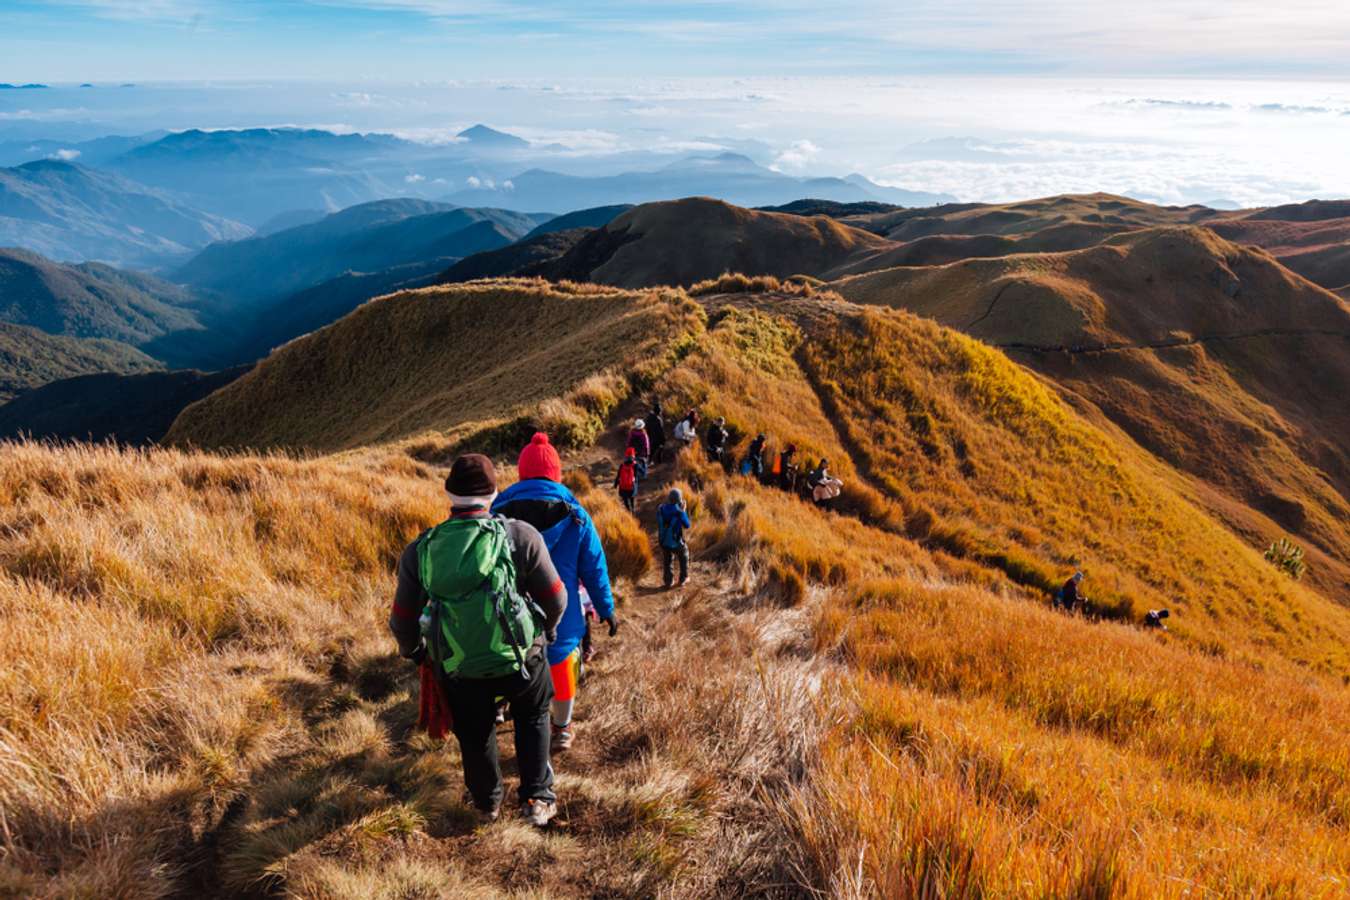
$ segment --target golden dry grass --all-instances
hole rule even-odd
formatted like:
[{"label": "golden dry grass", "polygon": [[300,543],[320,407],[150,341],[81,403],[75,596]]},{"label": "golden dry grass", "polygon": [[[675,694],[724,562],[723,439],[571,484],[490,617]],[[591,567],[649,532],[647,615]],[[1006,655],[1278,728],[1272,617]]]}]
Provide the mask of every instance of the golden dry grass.
[{"label": "golden dry grass", "polygon": [[[815,297],[747,294],[732,303],[709,297],[708,331],[671,354],[655,388],[666,404],[727,416],[740,448],[757,430],[829,458],[850,487],[832,511],[709,465],[693,447],[664,475],[690,498],[696,587],[673,595],[643,587],[651,550],[635,520],[577,471],[567,477],[595,515],[627,596],[623,630],[602,651],[580,695],[577,749],[559,762],[562,824],[544,835],[511,821],[478,829],[460,796],[456,753],[409,731],[416,712],[410,674],[384,633],[393,559],[406,540],[443,513],[437,474],[408,454],[437,455],[413,442],[316,459],[7,445],[0,452],[0,573],[6,668],[0,682],[0,807],[5,813],[0,889],[13,895],[158,897],[205,891],[345,898],[367,896],[1343,896],[1350,881],[1349,613],[1281,575],[1190,499],[1185,480],[1072,408],[997,351],[909,314],[852,308]],[[1053,613],[1043,590],[1077,564],[1089,568],[1089,591],[1120,623]],[[625,389],[601,379],[559,387],[560,409],[615,410]],[[1134,626],[1142,608],[1177,609],[1168,634]]]},{"label": "golden dry grass", "polygon": [[944,266],[890,269],[843,280],[834,285],[848,300],[904,308],[1012,350],[1015,358],[1050,378],[1067,395],[1089,401],[1131,438],[1162,461],[1199,479],[1199,500],[1255,545],[1263,545],[1287,533],[1300,536],[1314,550],[1313,577],[1332,597],[1350,598],[1350,455],[1341,436],[1350,431],[1350,415],[1341,395],[1350,375],[1350,307],[1333,295],[1287,271],[1261,250],[1239,247],[1202,228],[1165,228],[1126,233],[1085,251],[968,260]]},{"label": "golden dry grass", "polygon": [[169,443],[207,448],[234,447],[334,450],[450,430],[475,422],[507,423],[525,414],[557,417],[558,425],[585,431],[590,408],[536,410],[542,402],[578,389],[580,401],[604,399],[585,395],[589,378],[643,381],[654,376],[676,336],[699,327],[699,309],[680,292],[631,292],[591,286],[506,279],[410,291],[373,300],[340,321],[278,349],[242,379],[184,410],[164,440]]},{"label": "golden dry grass", "polygon": [[[1179,481],[1083,419],[997,352],[910,316],[866,312],[839,327],[781,341],[793,329],[737,314],[713,322],[704,354],[694,353],[667,380],[683,403],[702,387],[727,404],[727,385],[745,386],[726,409],[741,433],[813,434],[827,452],[853,456],[852,471],[906,509],[928,512],[912,539],[866,526],[856,508],[830,513],[709,466],[691,451],[681,465],[703,488],[693,542],[703,555],[743,569],[764,596],[792,604],[822,586],[829,592],[815,628],[816,653],[836,657],[856,674],[839,682],[854,711],[831,732],[814,773],[784,809],[816,886],[831,896],[1180,896],[1189,894],[1339,896],[1349,883],[1350,757],[1338,735],[1350,729],[1344,610],[1276,575],[1248,548],[1178,494]],[[1070,564],[1087,565],[1093,592],[1119,611],[1185,604],[1168,635],[1054,613],[1040,591],[1011,585],[1061,578]],[[833,417],[840,434],[817,431]]]},{"label": "golden dry grass", "polygon": [[604,228],[607,233],[628,238],[590,272],[590,281],[633,288],[657,285],[687,286],[728,273],[742,272],[784,278],[798,275],[819,276],[852,260],[892,246],[886,239],[823,216],[809,217],[747,209],[703,196],[678,200],[642,204],[622,214]]}]

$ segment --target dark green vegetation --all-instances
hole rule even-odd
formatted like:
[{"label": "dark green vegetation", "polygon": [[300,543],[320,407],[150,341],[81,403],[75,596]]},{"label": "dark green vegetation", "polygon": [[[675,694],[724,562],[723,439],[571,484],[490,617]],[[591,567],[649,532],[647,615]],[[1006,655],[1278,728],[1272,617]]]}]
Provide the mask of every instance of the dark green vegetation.
[{"label": "dark green vegetation", "polygon": [[0,320],[33,327],[51,334],[78,337],[106,338],[142,347],[164,337],[154,355],[171,364],[175,363],[171,336],[178,332],[202,330],[198,299],[184,288],[147,275],[121,270],[99,263],[61,264],[23,250],[0,249]]},{"label": "dark green vegetation", "polygon": [[161,367],[158,362],[128,345],[103,339],[81,339],[50,335],[36,329],[0,322],[0,402],[6,401],[27,390],[50,382],[79,375],[100,372],[132,373],[153,371]]},{"label": "dark green vegetation", "polygon": [[243,375],[247,366],[208,373],[191,370],[132,374],[97,373],[67,378],[37,387],[0,406],[0,439],[13,439],[23,436],[41,440],[104,442],[111,439],[130,446],[158,442],[184,407],[204,397]]}]

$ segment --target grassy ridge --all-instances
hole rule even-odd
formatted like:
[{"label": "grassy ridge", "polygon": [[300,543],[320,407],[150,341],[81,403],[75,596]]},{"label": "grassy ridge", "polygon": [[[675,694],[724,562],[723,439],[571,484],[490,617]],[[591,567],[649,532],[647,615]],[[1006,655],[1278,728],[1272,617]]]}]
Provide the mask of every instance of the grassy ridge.
[{"label": "grassy ridge", "polygon": [[[1183,500],[1166,474],[1083,421],[1048,390],[993,350],[909,315],[869,312],[787,344],[779,338],[792,327],[739,314],[713,320],[705,357],[696,353],[669,379],[682,399],[719,386],[733,346],[753,332],[761,361],[732,374],[746,397],[725,407],[740,433],[815,434],[825,453],[853,452],[836,470],[860,473],[903,510],[913,540],[897,534],[856,501],[831,514],[707,465],[693,453],[683,460],[690,477],[703,484],[694,539],[703,553],[749,570],[768,596],[793,605],[821,595],[816,652],[835,656],[853,672],[840,687],[855,708],[827,741],[817,771],[788,810],[802,851],[813,859],[816,883],[833,896],[1004,895],[1180,896],[1184,893],[1338,895],[1350,870],[1345,837],[1350,818],[1350,756],[1337,736],[1350,726],[1343,610],[1277,577],[1223,528]],[[1009,582],[1009,562],[1059,578],[1072,558],[1120,611],[1192,597],[1167,635],[1056,614],[1045,607],[1045,595]],[[819,431],[828,409],[845,425],[838,445]],[[815,401],[801,387],[811,381],[821,390]]]},{"label": "grassy ridge", "polygon": [[433,288],[402,293],[371,301],[337,323],[280,348],[239,381],[183,411],[165,441],[208,448],[236,446],[334,450],[453,429],[466,423],[512,418],[597,376],[612,375],[622,379],[661,360],[680,332],[698,327],[697,308],[677,293],[638,293],[586,286],[549,285],[541,281],[501,281]]},{"label": "grassy ridge", "polygon": [[[459,288],[440,313],[413,294],[388,308],[392,319],[490,308],[528,328],[578,315],[568,346],[586,346],[581,372],[507,368],[495,387],[463,393],[464,415],[432,415],[433,437],[397,428],[398,443],[315,459],[7,446],[0,453],[1,652],[15,663],[0,676],[0,802],[9,828],[0,884],[9,893],[164,896],[202,886],[343,898],[450,891],[466,897],[538,888],[552,894],[713,896],[799,888],[834,896],[1339,896],[1350,877],[1350,657],[1350,613],[1276,571],[1191,499],[1190,482],[1068,403],[997,350],[905,312],[856,308],[805,288],[775,293],[765,281],[736,296],[657,294],[482,284]],[[583,735],[600,754],[567,772],[572,832],[544,838],[510,823],[475,833],[458,798],[455,756],[407,734],[413,701],[384,633],[392,559],[407,538],[441,514],[441,492],[429,467],[467,439],[509,448],[520,416],[559,423],[583,447],[635,386],[729,420],[737,454],[758,430],[829,460],[849,486],[832,511],[709,465],[696,447],[681,454],[676,479],[689,495],[700,588],[650,604],[642,652],[614,656],[582,704]],[[620,574],[639,579],[651,569],[643,532],[605,490],[574,474]],[[1085,565],[1090,593],[1115,623],[1051,612],[1045,589]],[[311,382],[305,402],[322,411],[340,405],[312,386],[409,378],[401,355],[383,354],[384,372]],[[1171,633],[1146,633],[1135,624],[1144,608],[1175,608]],[[272,376],[325,365],[323,355],[281,353]],[[244,419],[248,406],[240,394],[213,414]],[[379,430],[373,413],[345,439]],[[634,374],[626,349],[654,364]]]}]

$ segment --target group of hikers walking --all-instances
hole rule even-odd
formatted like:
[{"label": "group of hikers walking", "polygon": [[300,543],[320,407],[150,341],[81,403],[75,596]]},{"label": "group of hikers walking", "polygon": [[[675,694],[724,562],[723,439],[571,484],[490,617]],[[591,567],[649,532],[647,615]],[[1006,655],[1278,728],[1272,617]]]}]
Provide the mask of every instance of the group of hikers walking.
[{"label": "group of hikers walking", "polygon": [[[585,508],[563,483],[560,457],[545,433],[536,433],[518,457],[518,482],[499,492],[495,464],[480,453],[457,457],[444,483],[451,507],[449,517],[411,542],[401,554],[389,624],[402,656],[419,666],[422,693],[420,724],[437,737],[452,731],[459,743],[469,801],[488,821],[498,818],[504,797],[496,730],[506,705],[514,728],[521,814],[538,827],[546,826],[558,813],[550,753],[571,749],[574,738],[573,711],[593,623],[607,623],[610,638],[618,633],[618,620],[605,556],[598,531]],[[673,489],[659,513],[666,586],[673,582],[673,561],[679,560],[681,585],[688,580],[688,552],[684,536],[691,523],[679,491]],[[650,458],[651,444],[644,444],[642,460]],[[625,463],[638,457],[632,444]]]},{"label": "group of hikers walking", "polygon": [[[401,655],[420,667],[422,726],[439,738],[451,730],[459,743],[469,800],[486,820],[497,819],[504,797],[496,730],[508,708],[514,729],[521,815],[537,826],[546,826],[558,812],[550,753],[573,747],[573,712],[584,665],[591,659],[591,625],[605,623],[612,638],[620,627],[600,534],[586,509],[562,482],[561,458],[545,433],[538,432],[518,455],[518,481],[500,492],[494,462],[479,453],[457,457],[444,483],[450,505],[449,517],[408,544],[400,557],[389,625]],[[628,509],[635,512],[638,487],[651,465],[664,459],[668,437],[660,407],[654,404],[649,414],[632,422],[614,484]],[[680,489],[671,489],[656,514],[664,586],[689,579],[689,554],[685,534],[693,526]],[[766,468],[767,436],[757,434],[740,463],[741,473],[792,492],[798,489],[797,449],[789,443]],[[841,486],[823,458],[803,483],[818,504],[838,496]],[[1054,606],[1070,612],[1086,612],[1088,603],[1080,588],[1085,574],[1079,570],[1054,595]],[[709,459],[726,465],[727,423],[718,417],[702,437]],[[689,411],[668,436],[684,447],[698,442],[698,412]],[[1168,610],[1150,610],[1144,626],[1164,630]]]},{"label": "group of hikers walking", "polygon": [[[843,482],[831,473],[828,460],[823,458],[802,477],[795,444],[787,444],[775,457],[768,451],[768,437],[761,432],[751,441],[738,467],[733,467],[727,451],[730,435],[725,418],[717,417],[706,429],[702,441],[708,460],[768,485],[808,497],[818,505],[825,505],[842,493]],[[616,471],[613,485],[626,509],[636,515],[639,484],[646,478],[649,466],[662,463],[669,440],[684,448],[698,443],[700,415],[697,410],[690,410],[677,422],[668,439],[664,416],[658,404],[654,403],[651,409],[644,417],[636,419],[629,429],[623,457]]]}]

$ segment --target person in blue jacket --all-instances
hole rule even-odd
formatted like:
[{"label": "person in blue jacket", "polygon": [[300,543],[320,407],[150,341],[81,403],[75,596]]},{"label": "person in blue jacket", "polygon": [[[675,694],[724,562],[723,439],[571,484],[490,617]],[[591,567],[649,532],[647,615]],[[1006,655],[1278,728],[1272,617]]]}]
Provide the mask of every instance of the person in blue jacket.
[{"label": "person in blue jacket", "polygon": [[581,592],[583,585],[598,618],[608,624],[610,637],[616,634],[618,626],[605,555],[597,529],[586,511],[562,481],[561,459],[544,432],[537,432],[518,458],[519,481],[499,494],[491,513],[530,523],[541,533],[569,598],[554,641],[546,649],[554,690],[551,744],[554,750],[567,750],[573,742],[572,714],[581,672],[582,639],[587,627]]},{"label": "person in blue jacket", "polygon": [[659,539],[662,548],[664,587],[671,588],[674,577],[673,566],[674,560],[678,558],[680,573],[679,583],[682,587],[688,580],[689,553],[684,534],[691,524],[681,492],[678,488],[673,488],[669,493],[667,502],[660,507],[658,513]]}]

